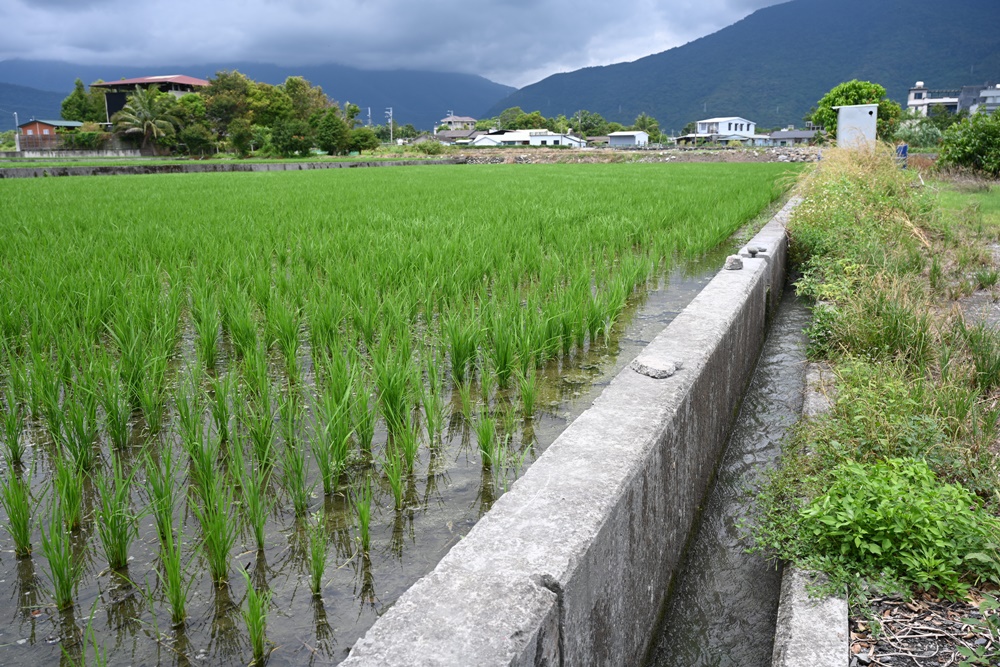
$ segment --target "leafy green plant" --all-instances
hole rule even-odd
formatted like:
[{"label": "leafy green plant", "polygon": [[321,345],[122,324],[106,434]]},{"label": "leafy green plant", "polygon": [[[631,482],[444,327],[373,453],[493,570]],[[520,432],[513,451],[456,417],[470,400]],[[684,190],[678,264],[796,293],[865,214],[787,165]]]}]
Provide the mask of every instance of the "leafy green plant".
[{"label": "leafy green plant", "polygon": [[160,552],[161,568],[157,573],[164,591],[164,596],[171,611],[171,622],[176,627],[182,625],[187,617],[187,603],[191,587],[194,582],[194,576],[187,574],[182,562],[181,544],[179,535],[175,535],[173,529],[169,529],[161,538],[160,542],[161,546]]},{"label": "leafy green plant", "polygon": [[116,456],[112,456],[111,476],[99,475],[95,481],[99,492],[100,502],[97,512],[97,528],[109,567],[116,570],[126,568],[128,561],[128,553],[131,542],[138,537],[137,518],[130,506],[130,491],[134,473],[125,474],[121,460]]},{"label": "leafy green plant", "polygon": [[1000,563],[995,554],[1000,541],[1000,522],[986,514],[973,494],[959,486],[938,481],[925,462],[911,459],[891,459],[868,465],[852,462],[840,464],[832,470],[830,488],[800,511],[796,556],[823,564],[824,568],[866,573],[874,578],[885,572],[897,580],[925,590],[939,590],[944,596],[964,595],[970,583],[984,579],[1000,583]]},{"label": "leafy green plant", "polygon": [[370,529],[371,515],[372,493],[370,478],[366,477],[364,481],[355,493],[353,497],[353,504],[355,511],[359,533],[359,539],[363,553],[368,553],[370,546]]},{"label": "leafy green plant", "polygon": [[969,646],[958,646],[957,651],[964,659],[959,663],[961,667],[981,666],[988,667],[995,664],[997,656],[997,648],[1000,643],[1000,616],[997,612],[1000,607],[1000,602],[996,597],[986,594],[979,605],[981,618],[964,618],[963,622],[971,626],[975,634],[986,640],[986,644]]},{"label": "leafy green plant", "polygon": [[201,505],[195,504],[193,510],[202,527],[202,545],[213,581],[217,584],[224,584],[228,579],[230,563],[230,553],[237,539],[237,523],[231,515],[231,510],[233,503],[233,492],[221,475],[215,475],[213,481],[206,489],[204,501]]},{"label": "leafy green plant", "polygon": [[80,526],[83,518],[83,490],[84,484],[83,473],[71,462],[60,458],[56,463],[56,469],[53,481],[55,497],[59,504],[61,514],[66,522],[66,528],[73,531]]},{"label": "leafy green plant", "polygon": [[953,125],[945,132],[939,158],[939,164],[943,167],[956,167],[984,173],[995,177],[1000,174],[1000,118],[995,114],[977,113]]},{"label": "leafy green plant", "polygon": [[326,534],[321,513],[314,516],[314,522],[309,526],[310,570],[310,582],[312,593],[316,598],[322,595],[322,578],[325,571],[327,554],[326,545]]}]

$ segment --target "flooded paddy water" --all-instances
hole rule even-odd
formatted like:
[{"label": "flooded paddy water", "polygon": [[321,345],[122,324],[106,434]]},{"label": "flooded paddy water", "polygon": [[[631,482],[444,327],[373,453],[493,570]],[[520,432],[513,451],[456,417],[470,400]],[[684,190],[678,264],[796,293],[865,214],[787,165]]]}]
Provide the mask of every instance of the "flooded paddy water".
[{"label": "flooded paddy water", "polygon": [[[718,270],[729,245],[699,260],[687,262],[653,284],[638,290],[608,337],[574,352],[561,362],[552,361],[538,371],[538,409],[531,419],[503,415],[507,393],[494,389],[493,412],[500,415],[498,430],[517,457],[498,474],[482,465],[474,421],[464,415],[461,392],[453,391],[445,411],[446,420],[440,444],[420,447],[412,474],[404,478],[402,509],[395,509],[392,491],[373,462],[347,471],[337,492],[325,498],[315,468],[309,471],[311,519],[297,518],[284,501],[267,518],[264,550],[257,552],[250,532],[241,524],[228,585],[218,586],[212,582],[198,544],[201,530],[191,500],[179,503],[175,514],[187,576],[191,577],[185,625],[174,627],[163,599],[159,540],[153,514],[142,515],[125,570],[110,570],[101,551],[93,511],[101,501],[89,480],[83,491],[84,521],[72,535],[74,552],[83,570],[73,606],[60,612],[51,602],[51,584],[36,529],[32,540],[37,557],[18,559],[11,550],[0,551],[0,617],[9,621],[0,630],[0,664],[76,664],[84,654],[92,665],[95,644],[111,665],[177,664],[245,665],[253,655],[242,612],[246,605],[247,583],[237,570],[244,570],[254,588],[271,594],[265,632],[271,647],[268,665],[333,664],[345,658],[351,646],[412,583],[432,569],[454,543],[460,540],[514,480],[600,393],[613,377],[682,310]],[[32,494],[42,508],[55,492],[38,469],[48,465],[45,451],[54,447],[43,426],[29,422],[26,432],[33,472]],[[313,596],[310,587],[310,522],[321,521],[328,550],[320,597]],[[353,501],[367,481],[372,486],[370,544],[363,550]],[[169,447],[184,476],[187,467],[183,448],[172,428],[166,428],[155,445],[161,455]],[[141,414],[133,415],[133,443],[121,455],[127,464],[140,468],[143,447]],[[148,506],[148,480],[139,472],[132,481],[131,502],[137,509]],[[194,334],[185,330],[176,365],[194,362]],[[304,441],[311,437],[312,407],[306,405],[298,426]],[[268,495],[284,495],[278,467],[267,480]],[[315,381],[307,347],[302,346],[303,384]],[[218,367],[225,368],[233,351],[223,340]],[[376,430],[373,449],[383,447],[388,435]],[[170,406],[165,422],[177,422],[176,406]],[[180,484],[181,493],[194,496],[195,490]],[[481,394],[483,388],[474,380],[470,391]],[[274,357],[272,371],[282,366]]]}]

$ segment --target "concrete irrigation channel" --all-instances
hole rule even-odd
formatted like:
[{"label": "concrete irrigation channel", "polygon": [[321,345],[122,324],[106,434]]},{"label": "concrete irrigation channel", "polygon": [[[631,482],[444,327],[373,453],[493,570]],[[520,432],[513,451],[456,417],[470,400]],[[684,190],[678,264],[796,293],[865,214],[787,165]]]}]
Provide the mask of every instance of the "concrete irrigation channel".
[{"label": "concrete irrigation channel", "polygon": [[580,415],[434,570],[411,587],[354,646],[344,665],[630,665],[639,663],[651,648],[652,636],[751,377],[783,290],[788,250],[784,224],[798,200],[791,201],[745,246],[738,269],[720,271],[682,313],[625,368],[586,412]]}]

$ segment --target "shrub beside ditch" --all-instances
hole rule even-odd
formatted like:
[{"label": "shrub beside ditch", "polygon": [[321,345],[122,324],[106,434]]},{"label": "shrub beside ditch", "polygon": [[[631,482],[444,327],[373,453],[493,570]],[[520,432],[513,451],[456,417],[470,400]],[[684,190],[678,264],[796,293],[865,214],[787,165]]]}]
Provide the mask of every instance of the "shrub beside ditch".
[{"label": "shrub beside ditch", "polygon": [[953,301],[983,284],[970,278],[989,269],[988,245],[998,233],[972,212],[948,217],[936,208],[933,193],[914,182],[915,176],[897,168],[888,148],[871,154],[833,150],[803,184],[804,201],[789,224],[792,258],[801,274],[796,290],[814,302],[815,319],[809,331],[811,358],[831,363],[836,379],[836,399],[830,413],[800,423],[760,498],[761,513],[753,530],[757,548],[804,567],[826,571],[837,586],[853,582],[885,590],[930,591],[951,598],[986,580],[1000,585],[1000,523],[997,519],[997,423],[1000,411],[1000,333],[965,321]]}]

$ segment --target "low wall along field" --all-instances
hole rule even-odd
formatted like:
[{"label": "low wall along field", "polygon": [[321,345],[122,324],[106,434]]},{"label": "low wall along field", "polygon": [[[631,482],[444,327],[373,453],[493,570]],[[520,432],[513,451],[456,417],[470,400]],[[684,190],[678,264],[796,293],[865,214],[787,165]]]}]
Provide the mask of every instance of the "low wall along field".
[{"label": "low wall along field", "polygon": [[[0,662],[45,664],[83,649],[74,639],[82,630],[115,661],[153,662],[163,650],[235,666],[276,645],[269,664],[300,664],[311,650],[338,662],[378,616],[464,536],[562,429],[558,407],[568,394],[564,378],[615,352],[622,325],[646,287],[655,285],[674,261],[713,249],[782,195],[790,180],[788,165],[628,165],[451,166],[287,173],[157,175],[91,179],[15,179],[0,181],[0,367],[4,453],[0,549],[25,555],[0,559],[0,575],[14,591],[0,606],[12,622],[0,632]],[[270,596],[265,627],[243,620],[255,593]]]}]

